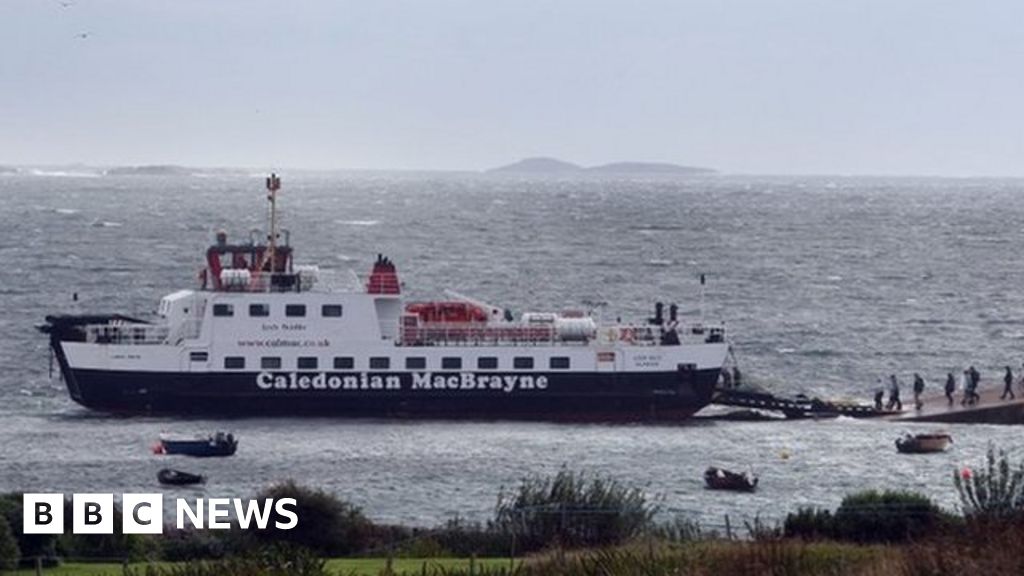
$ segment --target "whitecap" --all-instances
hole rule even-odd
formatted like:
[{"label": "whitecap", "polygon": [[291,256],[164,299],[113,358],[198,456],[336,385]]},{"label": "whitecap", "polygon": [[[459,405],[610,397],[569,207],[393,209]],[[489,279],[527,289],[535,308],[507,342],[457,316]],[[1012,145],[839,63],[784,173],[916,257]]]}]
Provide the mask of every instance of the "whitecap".
[{"label": "whitecap", "polygon": [[33,169],[28,172],[33,176],[56,177],[81,178],[97,178],[103,175],[96,172],[74,171],[63,171],[57,170],[53,171],[45,170]]},{"label": "whitecap", "polygon": [[344,225],[357,226],[374,226],[380,223],[378,220],[335,220],[336,223]]},{"label": "whitecap", "polygon": [[89,225],[97,228],[107,228],[120,227],[124,225],[119,222],[111,221],[107,221],[95,220]]},{"label": "whitecap", "polygon": [[72,215],[77,214],[80,212],[78,209],[68,208],[58,208],[53,210],[55,213],[63,215]]}]

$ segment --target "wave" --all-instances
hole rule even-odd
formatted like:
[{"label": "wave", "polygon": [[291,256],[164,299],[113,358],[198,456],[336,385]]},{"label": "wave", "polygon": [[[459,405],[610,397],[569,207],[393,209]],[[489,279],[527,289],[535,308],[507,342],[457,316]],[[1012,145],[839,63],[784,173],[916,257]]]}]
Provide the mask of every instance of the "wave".
[{"label": "wave", "polygon": [[34,176],[51,177],[82,178],[98,178],[104,175],[98,172],[78,171],[47,170],[31,169],[27,173]]},{"label": "wave", "polygon": [[120,227],[124,224],[120,222],[111,221],[107,221],[95,220],[89,225],[97,228],[109,228]]},{"label": "wave", "polygon": [[344,225],[357,226],[363,226],[365,227],[378,225],[380,222],[377,220],[335,220],[336,223]]},{"label": "wave", "polygon": [[53,210],[55,213],[63,215],[71,215],[78,214],[81,210],[70,208],[57,208]]}]

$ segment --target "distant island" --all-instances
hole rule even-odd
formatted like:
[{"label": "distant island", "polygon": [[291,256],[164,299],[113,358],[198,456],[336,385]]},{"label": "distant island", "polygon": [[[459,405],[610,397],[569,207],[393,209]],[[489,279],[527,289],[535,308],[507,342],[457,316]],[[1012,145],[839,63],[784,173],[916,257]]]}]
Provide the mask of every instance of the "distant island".
[{"label": "distant island", "polygon": [[681,165],[661,162],[617,162],[587,167],[549,157],[534,157],[524,159],[517,162],[488,170],[487,173],[530,174],[568,174],[577,173],[584,174],[588,173],[609,174],[657,174],[690,175],[716,173],[714,169]]},{"label": "distant island", "polygon": [[511,164],[491,169],[487,172],[500,173],[555,173],[578,172],[586,169],[579,165],[552,158],[544,157],[534,157],[532,158],[527,158]]},{"label": "distant island", "polygon": [[188,175],[195,171],[186,167],[174,165],[144,165],[142,166],[127,166],[110,168],[105,171],[105,175],[121,176],[130,175],[165,176],[174,175]]}]

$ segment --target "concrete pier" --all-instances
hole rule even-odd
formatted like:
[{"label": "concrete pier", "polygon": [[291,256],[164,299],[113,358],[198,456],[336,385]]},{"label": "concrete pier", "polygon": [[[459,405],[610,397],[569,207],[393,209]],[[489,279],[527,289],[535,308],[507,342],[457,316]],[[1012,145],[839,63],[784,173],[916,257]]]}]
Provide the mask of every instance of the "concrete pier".
[{"label": "concrete pier", "polygon": [[1024,424],[1024,395],[1019,388],[1015,388],[1016,400],[1000,400],[1003,389],[1001,384],[997,387],[993,386],[979,390],[980,400],[977,404],[967,406],[961,405],[962,391],[958,391],[954,396],[954,403],[950,405],[945,395],[925,392],[922,396],[923,407],[916,411],[912,394],[901,395],[904,409],[901,413],[879,417],[882,419],[897,422],[935,422],[977,424]]}]

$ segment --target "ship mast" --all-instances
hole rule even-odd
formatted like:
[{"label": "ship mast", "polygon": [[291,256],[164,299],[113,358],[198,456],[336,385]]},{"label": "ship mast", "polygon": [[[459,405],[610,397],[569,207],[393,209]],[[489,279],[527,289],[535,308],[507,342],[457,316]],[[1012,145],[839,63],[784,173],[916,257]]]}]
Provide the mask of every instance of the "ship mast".
[{"label": "ship mast", "polygon": [[276,194],[280,187],[280,178],[273,172],[266,180],[266,187],[268,191],[268,199],[270,206],[270,215],[269,232],[267,242],[267,249],[265,259],[269,259],[270,265],[270,274],[276,273],[276,241],[278,237],[276,206]]}]

